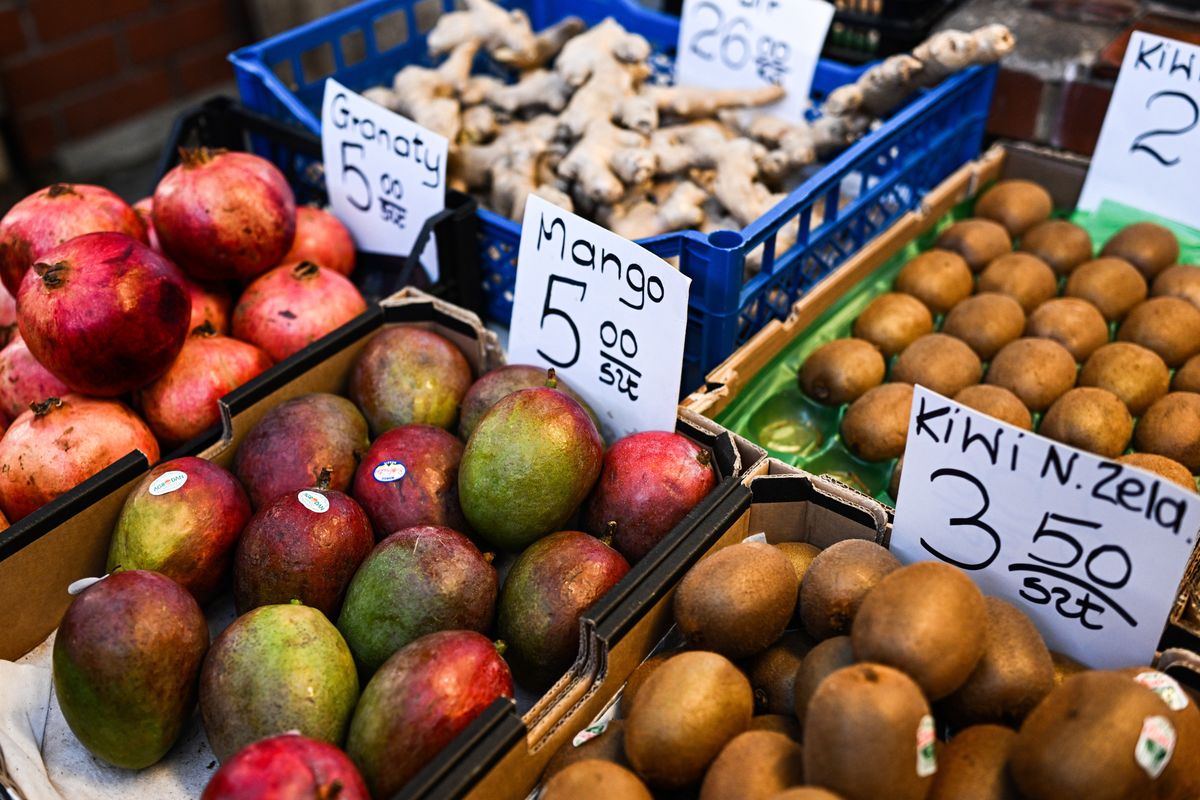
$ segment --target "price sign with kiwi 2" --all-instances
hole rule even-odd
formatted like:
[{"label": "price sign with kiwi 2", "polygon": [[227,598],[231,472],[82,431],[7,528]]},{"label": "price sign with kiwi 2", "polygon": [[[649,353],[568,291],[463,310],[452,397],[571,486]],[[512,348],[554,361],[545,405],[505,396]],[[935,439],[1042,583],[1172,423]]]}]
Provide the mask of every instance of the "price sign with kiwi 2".
[{"label": "price sign with kiwi 2", "polygon": [[903,563],[937,559],[963,569],[985,593],[1011,601],[1033,619],[1050,647],[1094,668],[1115,668],[1152,659],[1200,531],[1200,497],[1153,474],[1081,451],[997,420],[919,386],[914,394],[891,547]]}]

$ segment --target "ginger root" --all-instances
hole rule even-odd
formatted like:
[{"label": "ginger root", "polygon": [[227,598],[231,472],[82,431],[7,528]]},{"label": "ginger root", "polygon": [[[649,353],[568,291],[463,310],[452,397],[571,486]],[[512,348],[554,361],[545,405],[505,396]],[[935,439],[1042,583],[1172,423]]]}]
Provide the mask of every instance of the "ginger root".
[{"label": "ginger root", "polygon": [[606,118],[596,118],[589,123],[582,137],[560,162],[558,171],[561,176],[574,183],[577,195],[587,203],[609,205],[616,203],[625,193],[625,186],[646,182],[654,175],[657,165],[653,154],[640,134],[619,128]]},{"label": "ginger root", "polygon": [[624,208],[618,207],[604,219],[604,224],[620,236],[633,240],[656,236],[677,230],[698,228],[705,222],[704,204],[710,198],[707,192],[692,182],[684,180],[680,182],[660,201],[642,199]]},{"label": "ginger root", "polygon": [[467,43],[472,43],[482,48],[497,61],[503,64],[513,64],[536,61],[539,54],[538,43],[527,15],[523,10],[508,11],[490,0],[465,0],[465,10],[443,14],[427,35],[427,44],[430,54],[436,56],[447,53]]}]

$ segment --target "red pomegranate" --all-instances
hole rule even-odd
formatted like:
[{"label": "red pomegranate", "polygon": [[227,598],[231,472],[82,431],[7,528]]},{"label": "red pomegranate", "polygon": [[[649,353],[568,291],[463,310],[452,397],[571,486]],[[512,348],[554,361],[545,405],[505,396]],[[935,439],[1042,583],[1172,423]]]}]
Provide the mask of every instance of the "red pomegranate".
[{"label": "red pomegranate", "polygon": [[313,206],[299,206],[296,211],[296,232],[291,248],[281,260],[281,264],[302,261],[311,261],[347,276],[351,274],[355,265],[355,245],[349,231],[333,214]]},{"label": "red pomegranate", "polygon": [[42,259],[48,251],[77,236],[88,233],[105,231],[123,233],[143,243],[147,241],[145,227],[135,211],[117,195],[101,187],[82,184],[54,184],[28,196],[14,205],[0,221],[0,280],[11,294],[16,295],[25,273],[34,262]]},{"label": "red pomegranate", "polygon": [[30,403],[50,397],[61,397],[70,392],[69,388],[51,373],[32,355],[19,332],[14,332],[12,340],[0,351],[0,413],[13,420],[29,407]]},{"label": "red pomegranate", "polygon": [[189,324],[189,332],[206,323],[210,324],[216,333],[224,335],[229,334],[232,296],[219,284],[204,284],[184,278],[191,302],[191,320]]},{"label": "red pomegranate", "polygon": [[139,217],[145,227],[147,236],[147,242],[150,247],[156,251],[161,253],[162,249],[155,230],[153,224],[152,212],[153,208],[153,197],[148,196],[141,199],[134,203],[132,207]]},{"label": "red pomegranate", "polygon": [[16,300],[4,287],[0,285],[0,344],[7,341],[15,331],[16,323]]},{"label": "red pomegranate", "polygon": [[309,261],[279,266],[257,279],[247,287],[234,310],[232,324],[233,336],[257,345],[276,361],[282,360],[366,311],[366,302],[355,286],[343,275]]},{"label": "red pomegranate", "polygon": [[48,370],[76,392],[99,396],[117,396],[138,388],[164,373],[178,354],[188,333],[190,302],[184,280],[174,265],[144,244],[119,233],[94,233],[80,236],[46,253],[26,274],[18,298],[18,326],[31,352]]},{"label": "red pomegranate", "polygon": [[136,414],[120,402],[69,394],[63,397],[45,399],[20,415],[0,440],[0,511],[13,523],[135,450],[140,450],[151,464],[159,459],[159,447],[150,430]]},{"label": "red pomegranate", "polygon": [[200,148],[182,151],[182,163],[170,171],[157,186],[153,198],[153,224],[164,252],[191,277],[202,280],[251,279],[279,262],[291,245],[296,227],[295,197],[281,172],[266,159],[247,153]]},{"label": "red pomegranate", "polygon": [[177,358],[164,374],[137,392],[137,403],[154,433],[164,444],[173,445],[188,441],[221,422],[219,399],[271,366],[271,359],[256,346],[228,337],[217,335],[213,327],[206,322],[195,329],[187,339]]},{"label": "red pomegranate", "polygon": [[258,741],[247,746],[221,765],[204,790],[200,800],[371,800],[362,778],[351,760],[339,749],[333,745],[294,733],[287,733]]}]

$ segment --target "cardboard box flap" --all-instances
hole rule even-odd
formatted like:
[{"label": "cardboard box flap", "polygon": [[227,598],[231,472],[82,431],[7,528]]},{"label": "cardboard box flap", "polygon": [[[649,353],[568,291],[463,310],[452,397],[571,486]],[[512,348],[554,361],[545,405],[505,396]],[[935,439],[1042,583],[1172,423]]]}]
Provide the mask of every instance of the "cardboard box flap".
[{"label": "cardboard box flap", "polygon": [[799,471],[795,474],[772,474],[758,477],[749,482],[753,500],[749,523],[751,533],[764,532],[769,542],[794,541],[808,542],[822,549],[837,541],[849,538],[864,538],[886,547],[890,536],[889,516],[881,503],[833,481]]}]

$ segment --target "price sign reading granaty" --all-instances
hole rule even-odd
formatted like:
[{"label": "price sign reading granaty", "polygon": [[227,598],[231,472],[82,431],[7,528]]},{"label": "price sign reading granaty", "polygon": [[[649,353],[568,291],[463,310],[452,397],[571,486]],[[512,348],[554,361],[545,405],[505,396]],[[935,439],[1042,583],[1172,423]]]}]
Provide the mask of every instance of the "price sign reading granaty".
[{"label": "price sign reading granaty", "polygon": [[[426,219],[444,209],[449,140],[353,92],[331,78],[326,80],[322,113],[322,149],[329,200],[334,214],[347,226],[358,248],[367,252],[408,256]],[[438,279],[437,243],[432,237],[422,250],[421,263],[433,281]]]},{"label": "price sign reading granaty", "polygon": [[807,106],[812,79],[834,12],[834,4],[821,0],[686,0],[682,13],[675,68],[675,81],[681,85],[710,87],[716,89],[750,89],[772,84],[785,88],[786,97],[765,110],[791,120],[800,120]]},{"label": "price sign reading granaty", "polygon": [[680,387],[690,279],[647,250],[532,194],[527,201],[523,222],[509,342],[509,362],[550,366],[585,399],[601,420],[602,433],[609,443],[638,430],[673,430]]},{"label": "price sign reading granaty", "polygon": [[988,417],[918,386],[914,395],[891,548],[904,563],[936,559],[964,569],[984,593],[1009,600],[1033,619],[1051,650],[1064,653],[1092,668],[1112,668],[1151,662],[1200,530],[1200,497],[1154,475],[1061,444]]}]

